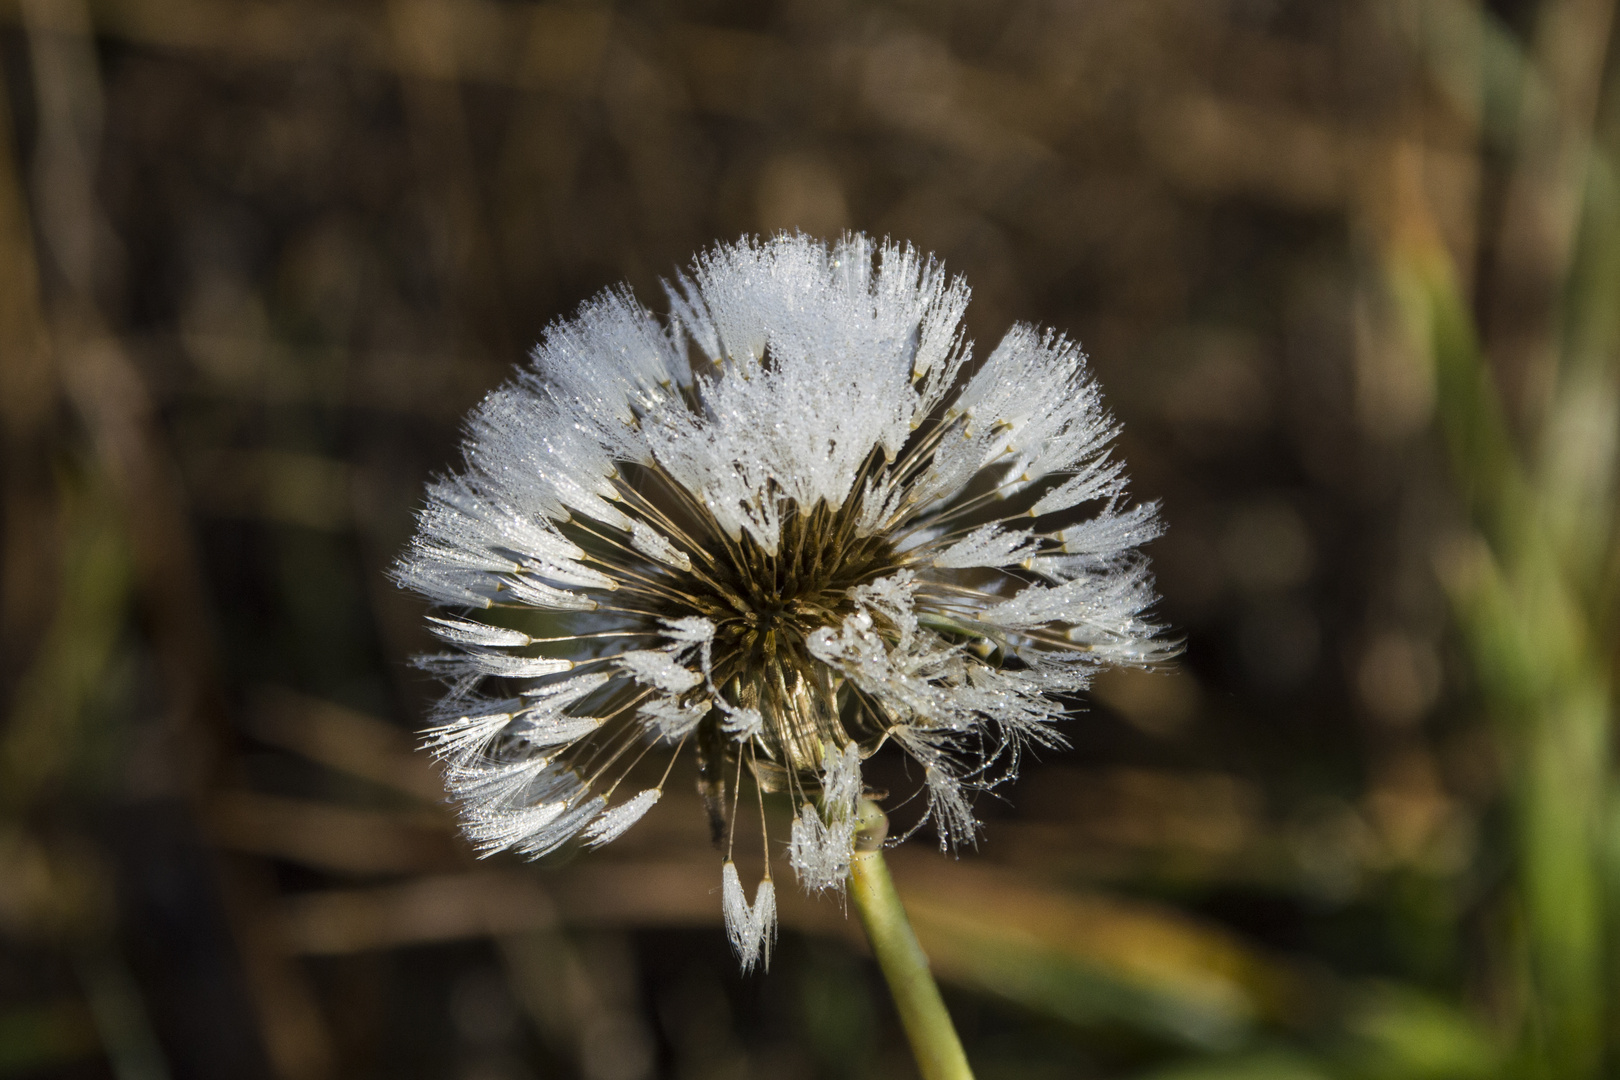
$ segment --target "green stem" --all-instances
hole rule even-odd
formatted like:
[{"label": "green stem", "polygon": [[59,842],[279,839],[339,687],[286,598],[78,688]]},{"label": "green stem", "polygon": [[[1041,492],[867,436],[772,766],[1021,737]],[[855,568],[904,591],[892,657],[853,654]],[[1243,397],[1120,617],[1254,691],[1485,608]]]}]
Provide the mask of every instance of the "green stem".
[{"label": "green stem", "polygon": [[889,986],[923,1080],[972,1080],[972,1074],[960,1041],[929,968],[928,961],[913,932],[880,850],[887,823],[882,810],[868,800],[862,800],[859,810],[862,824],[851,866],[850,893],[877,960]]}]

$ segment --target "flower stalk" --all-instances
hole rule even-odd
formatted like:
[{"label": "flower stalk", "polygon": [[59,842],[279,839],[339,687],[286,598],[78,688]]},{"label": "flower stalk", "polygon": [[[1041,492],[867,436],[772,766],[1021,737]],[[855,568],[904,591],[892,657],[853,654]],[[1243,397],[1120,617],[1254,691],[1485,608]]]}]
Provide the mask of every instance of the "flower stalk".
[{"label": "flower stalk", "polygon": [[859,805],[860,825],[851,862],[849,891],[876,958],[888,984],[923,1080],[972,1080],[972,1074],[961,1043],[893,883],[881,851],[888,819],[876,804],[863,798]]}]

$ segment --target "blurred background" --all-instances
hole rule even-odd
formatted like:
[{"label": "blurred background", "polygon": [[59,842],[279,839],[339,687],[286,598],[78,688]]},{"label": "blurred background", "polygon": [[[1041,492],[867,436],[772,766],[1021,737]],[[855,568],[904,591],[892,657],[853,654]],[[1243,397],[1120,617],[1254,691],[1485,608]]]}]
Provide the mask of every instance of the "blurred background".
[{"label": "blurred background", "polygon": [[537,865],[470,858],[411,733],[437,690],[406,663],[426,646],[420,604],[385,580],[429,475],[453,462],[460,418],[557,318],[620,279],[657,307],[660,281],[710,242],[780,229],[885,234],[936,252],[975,289],[968,320],[982,355],[1015,319],[1057,326],[1083,341],[1119,418],[1137,497],[1162,499],[1170,532],[1153,547],[1166,620],[1187,643],[1170,670],[1108,676],[1068,728],[1074,749],[1032,761],[1006,801],[982,798],[983,842],[953,861],[920,836],[891,861],[982,1080],[1059,1077],[1298,1080],[1609,1076],[1620,1070],[1620,809],[1610,740],[1620,554],[1614,542],[1620,292],[1620,95],[1611,0],[1041,0],[533,3],[526,0],[3,0],[0,39],[0,1076],[169,1080],[812,1078],[914,1076],[896,1018],[858,935],[837,904],[784,896],[784,935],[769,974],[740,979],[720,928],[715,863],[695,799],[673,799],[601,854]]}]

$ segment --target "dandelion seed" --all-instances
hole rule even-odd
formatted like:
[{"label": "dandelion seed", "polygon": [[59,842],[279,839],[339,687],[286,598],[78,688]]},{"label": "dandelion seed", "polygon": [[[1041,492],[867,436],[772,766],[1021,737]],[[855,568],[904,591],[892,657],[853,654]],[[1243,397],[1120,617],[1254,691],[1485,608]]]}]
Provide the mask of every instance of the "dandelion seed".
[{"label": "dandelion seed", "polygon": [[810,803],[804,803],[790,828],[789,861],[801,884],[808,892],[841,891],[849,874],[857,823],[853,815],[836,816],[829,822]]},{"label": "dandelion seed", "polygon": [[611,842],[641,819],[661,797],[661,791],[655,788],[644,790],[624,803],[606,811],[585,828],[583,834],[589,846],[596,847]]},{"label": "dandelion seed", "polygon": [[773,881],[767,876],[758,886],[753,904],[749,904],[736,866],[728,859],[722,868],[722,912],[728,935],[745,974],[757,964],[768,968],[771,949],[775,938],[777,919]]},{"label": "dandelion seed", "polygon": [[791,827],[788,854],[790,863],[803,887],[810,892],[841,891],[848,877],[858,823],[855,806],[862,789],[859,750],[851,745],[840,751],[829,746],[821,764],[821,795],[819,808],[805,802]]},{"label": "dandelion seed", "polygon": [[[944,846],[975,839],[972,793],[1014,775],[1024,747],[1061,745],[1065,701],[1106,665],[1150,663],[1168,653],[1146,611],[1155,599],[1141,545],[1159,534],[1156,505],[1127,505],[1123,465],[1109,454],[1116,433],[1078,346],[1053,332],[1016,326],[976,369],[961,327],[969,290],[913,249],[852,234],[833,246],[788,235],[715,247],[666,290],[672,313],[661,320],[622,289],[604,294],[549,330],[527,370],[486,399],[469,421],[463,469],[430,485],[416,535],[393,575],[441,609],[428,628],[455,651],[419,661],[450,687],[428,736],[474,844],[539,856],[577,837],[596,846],[621,836],[661,798],[663,782],[611,807],[611,794],[649,744],[693,749],[717,838],[729,838],[743,783],[785,795],[795,807],[787,858],[807,890],[840,890],[850,871],[864,759],[889,744],[921,765],[923,805]],[[726,842],[722,873],[724,922],[744,968],[767,964],[776,922],[770,867],[749,904]],[[502,612],[546,612],[547,631],[532,619],[514,629]]]}]

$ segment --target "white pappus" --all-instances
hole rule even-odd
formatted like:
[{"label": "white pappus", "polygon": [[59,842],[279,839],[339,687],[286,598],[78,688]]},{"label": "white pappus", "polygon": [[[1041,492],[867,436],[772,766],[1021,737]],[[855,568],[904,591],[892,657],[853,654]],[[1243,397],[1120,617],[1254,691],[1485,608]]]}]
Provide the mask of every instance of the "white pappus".
[{"label": "white pappus", "polygon": [[[1022,746],[1059,746],[1066,701],[1106,665],[1153,663],[1169,651],[1145,613],[1155,597],[1141,545],[1161,531],[1154,504],[1127,504],[1123,469],[1109,449],[1116,432],[1078,346],[1055,333],[1018,325],[977,365],[961,327],[969,289],[912,248],[851,234],[832,245],[789,234],[714,247],[666,289],[671,312],[659,319],[622,288],[604,293],[549,329],[526,370],[487,397],[469,419],[461,469],[430,484],[416,534],[393,576],[443,610],[428,626],[450,649],[419,661],[449,685],[428,735],[470,838],[485,853],[509,848],[536,858],[575,838],[602,845],[624,833],[658,801],[676,757],[690,746],[722,859],[723,917],[745,968],[768,961],[776,923],[770,847],[752,905],[730,856],[741,783],[784,796],[796,807],[787,856],[807,890],[841,890],[850,869],[864,761],[888,743],[922,766],[921,802],[945,845],[974,839],[971,792],[1014,775]],[[635,764],[658,747],[669,756],[657,785],[620,793]]]}]

